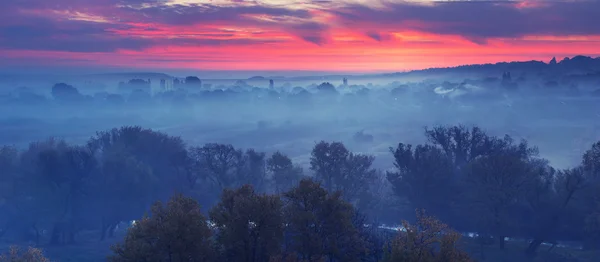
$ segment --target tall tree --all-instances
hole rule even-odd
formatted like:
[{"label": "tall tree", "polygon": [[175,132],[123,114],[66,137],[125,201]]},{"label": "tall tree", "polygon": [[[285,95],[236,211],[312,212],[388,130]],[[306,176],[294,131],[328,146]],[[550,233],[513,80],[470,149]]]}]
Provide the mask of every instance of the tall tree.
[{"label": "tall tree", "polygon": [[453,214],[457,211],[456,206],[460,189],[457,176],[450,159],[439,148],[429,145],[419,145],[414,148],[410,145],[400,143],[395,150],[390,148],[395,160],[394,164],[397,169],[393,172],[387,172],[387,179],[391,184],[396,195],[407,198],[415,208],[425,208],[434,214],[445,219],[451,220]]},{"label": "tall tree", "polygon": [[345,147],[342,143],[338,142],[329,143],[322,141],[315,145],[311,153],[310,163],[311,169],[315,174],[317,179],[323,181],[325,188],[332,193],[335,189],[336,180],[341,180],[343,169],[347,158],[350,152]]},{"label": "tall tree", "polygon": [[136,126],[124,126],[124,127],[112,129],[108,131],[99,132],[87,142],[87,146],[97,155],[102,155],[104,151],[110,153],[120,151],[136,158],[137,161],[149,167],[154,175],[158,178],[162,186],[162,190],[158,191],[160,199],[166,199],[173,194],[177,192],[186,192],[197,183],[197,178],[191,168],[191,164],[186,146],[180,137],[176,137]]},{"label": "tall tree", "polygon": [[405,231],[400,231],[397,236],[391,242],[384,261],[389,262],[443,262],[447,261],[466,262],[471,260],[467,254],[458,247],[458,242],[461,237],[460,233],[453,230],[447,225],[432,217],[425,215],[423,211],[417,211],[417,220],[416,224],[412,225],[405,221],[402,222]]},{"label": "tall tree", "polygon": [[537,148],[528,146],[526,141],[523,141],[515,147],[513,145],[513,139],[508,135],[503,138],[499,138],[494,136],[490,136],[478,127],[473,127],[469,130],[466,126],[459,125],[457,126],[439,126],[425,129],[425,135],[429,143],[441,149],[453,163],[455,168],[460,170],[465,166],[478,157],[493,154],[504,151],[508,148],[515,149],[524,157],[535,155],[539,152]]},{"label": "tall tree", "polygon": [[[543,242],[547,240],[555,240],[558,225],[567,217],[568,211],[576,201],[577,197],[581,195],[586,185],[586,179],[584,169],[580,167],[560,171],[555,175],[552,187],[553,192],[549,196],[548,204],[545,209],[545,216],[542,220],[536,221],[535,229],[531,234],[533,238],[526,250],[526,254],[530,255],[534,255]],[[582,217],[580,223],[584,222]]]},{"label": "tall tree", "polygon": [[20,186],[18,182],[19,156],[18,150],[14,147],[10,146],[1,146],[0,149],[0,238],[5,235],[14,221],[16,221],[15,213],[16,201],[18,201],[19,191],[20,193],[19,186]]},{"label": "tall tree", "polygon": [[472,161],[465,169],[466,176],[465,177],[466,189],[464,193],[468,208],[473,213],[474,223],[480,226],[478,232],[483,233],[487,233],[497,236],[501,250],[504,249],[505,237],[510,233],[515,231],[516,222],[514,218],[516,214],[518,204],[522,201],[526,193],[527,188],[527,184],[533,180],[530,176],[535,175],[527,159],[523,159],[518,155],[510,154],[509,151],[488,156],[483,156]]},{"label": "tall tree", "polygon": [[104,151],[102,155],[98,156],[101,163],[101,167],[98,173],[92,178],[91,185],[91,194],[90,203],[94,205],[100,219],[101,227],[101,240],[107,236],[111,236],[119,222],[134,220],[142,216],[145,210],[150,207],[153,201],[158,198],[157,192],[160,185],[158,179],[153,173],[150,167],[127,152],[114,148],[109,151]]},{"label": "tall tree", "polygon": [[316,178],[324,183],[325,188],[330,192],[337,191],[343,192],[345,200],[356,202],[367,193],[369,186],[376,180],[376,170],[371,167],[375,157],[349,152],[341,142],[335,142],[329,143],[322,141],[316,144],[312,151],[310,160],[311,170],[315,172]]},{"label": "tall tree", "polygon": [[303,172],[301,167],[294,166],[291,159],[287,156],[278,151],[273,154],[267,161],[267,169],[270,173],[270,177],[274,185],[275,193],[281,193],[290,189],[299,182],[303,175]]},{"label": "tall tree", "polygon": [[38,156],[37,166],[39,174],[41,175],[40,179],[45,182],[52,195],[52,199],[55,201],[52,205],[57,211],[51,235],[51,244],[60,244],[66,241],[73,242],[78,225],[75,224],[83,215],[83,209],[86,205],[83,196],[88,193],[88,182],[97,165],[96,160],[88,149],[83,147],[69,147],[64,150],[51,149],[40,152]]},{"label": "tall tree", "polygon": [[119,243],[112,247],[114,254],[109,257],[109,261],[120,262],[144,261],[197,262],[216,261],[214,248],[211,238],[211,230],[208,225],[206,218],[201,212],[199,204],[195,200],[177,194],[164,205],[160,202],[154,204],[149,215],[136,222],[128,231],[123,243]]},{"label": "tall tree", "polygon": [[219,192],[227,188],[233,188],[244,184],[240,183],[245,163],[244,155],[242,151],[233,147],[232,145],[210,143],[202,147],[194,147],[190,149],[192,158],[195,160],[197,169],[201,176],[210,182],[217,186]]},{"label": "tall tree", "polygon": [[325,258],[331,261],[359,261],[366,252],[365,244],[353,222],[354,212],[352,205],[342,199],[340,192],[330,193],[314,181],[307,179],[302,179],[298,186],[283,194],[284,202],[284,215],[287,225],[286,230],[291,242],[286,244],[291,252],[295,252],[303,259],[310,261],[317,259]]},{"label": "tall tree", "polygon": [[242,183],[252,185],[255,190],[262,192],[266,191],[267,183],[267,178],[266,155],[262,152],[258,152],[253,149],[247,149],[245,155],[245,163]]},{"label": "tall tree", "polygon": [[284,223],[281,211],[282,204],[278,196],[265,195],[255,193],[253,187],[249,185],[245,185],[236,190],[226,189],[221,196],[221,200],[210,212],[210,219],[215,225],[218,231],[217,240],[223,254],[223,260],[228,261],[253,262],[264,261],[268,261],[271,256],[279,253],[283,238],[283,229]]}]

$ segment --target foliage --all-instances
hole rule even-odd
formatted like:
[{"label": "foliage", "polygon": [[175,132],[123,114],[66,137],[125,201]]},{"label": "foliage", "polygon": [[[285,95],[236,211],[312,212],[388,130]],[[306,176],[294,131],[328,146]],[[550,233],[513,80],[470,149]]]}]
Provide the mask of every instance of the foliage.
[{"label": "foliage", "polygon": [[266,261],[273,255],[278,253],[283,239],[283,229],[284,223],[281,212],[282,205],[278,196],[264,195],[255,193],[251,185],[246,185],[236,190],[232,190],[226,189],[221,196],[221,200],[210,212],[210,218],[218,232],[217,237],[217,242],[219,245],[225,261],[245,261],[249,262],[258,261]]},{"label": "foliage", "polygon": [[[475,232],[488,241],[479,243],[483,255],[483,244],[497,244],[504,248],[504,237],[530,239],[529,243],[520,246],[523,255],[548,257],[543,243],[581,242],[586,249],[596,249],[599,241],[600,176],[597,171],[600,161],[600,142],[594,144],[583,154],[581,164],[565,170],[556,170],[524,141],[516,142],[508,136],[494,137],[475,127],[439,126],[425,130],[426,143],[417,145],[401,143],[391,150],[395,168],[384,175],[373,167],[374,157],[352,152],[339,142],[319,142],[311,151],[310,170],[315,180],[304,179],[303,170],[281,151],[270,155],[251,149],[241,149],[225,144],[210,144],[190,148],[180,138],[138,127],[125,127],[97,133],[83,146],[69,144],[59,139],[50,139],[32,143],[23,150],[10,146],[0,147],[0,236],[3,240],[65,245],[88,240],[90,235],[102,239],[115,235],[120,225],[140,218],[150,207],[152,215],[139,221],[131,228],[124,242],[115,248],[115,260],[122,261],[151,258],[164,259],[171,253],[176,261],[181,252],[189,256],[200,254],[200,261],[228,260],[235,261],[379,261],[382,257],[387,237],[377,226],[384,220],[395,222],[406,207],[427,209],[432,215],[461,232]],[[198,204],[192,198],[201,201],[214,225],[214,234],[208,226]],[[165,206],[153,202],[167,199],[178,192],[191,198],[175,197]],[[425,220],[415,225],[416,235],[423,234],[420,223],[438,225]],[[441,251],[439,237],[432,246]],[[452,234],[445,234],[446,240],[453,243]],[[515,247],[513,240],[505,245]],[[450,229],[437,225],[440,230]]]},{"label": "foliage", "polygon": [[244,155],[242,151],[233,147],[232,145],[216,144],[212,143],[201,147],[194,147],[190,149],[192,157],[195,161],[198,171],[205,180],[211,182],[221,191],[227,188],[234,188],[243,184],[241,181],[243,175],[242,171],[245,164],[244,160]]},{"label": "foliage", "polygon": [[322,141],[315,145],[311,153],[310,164],[311,170],[315,172],[316,178],[321,181],[329,192],[339,191],[343,192],[344,198],[349,201],[354,202],[359,201],[363,198],[368,197],[369,186],[375,181],[377,172],[371,167],[375,157],[364,155],[351,153],[341,142],[335,142],[329,143]]},{"label": "foliage", "polygon": [[102,230],[101,239],[104,239],[107,233],[111,236],[117,224],[122,221],[128,221],[137,219],[151,204],[153,200],[157,198],[156,189],[158,182],[149,166],[141,162],[127,152],[110,150],[103,153],[101,167],[96,176],[92,179],[90,193],[92,197],[90,202],[95,203],[101,218]]},{"label": "foliage", "polygon": [[283,194],[284,202],[284,217],[287,224],[286,233],[291,239],[286,245],[303,259],[311,261],[324,257],[336,261],[358,261],[366,252],[365,244],[353,222],[354,210],[353,206],[342,199],[339,192],[329,193],[317,183],[309,179],[302,179],[298,186]]},{"label": "foliage", "polygon": [[200,207],[195,200],[180,195],[176,195],[170,199],[166,206],[159,202],[152,207],[150,216],[146,216],[134,224],[129,230],[123,243],[115,245],[112,249],[115,254],[108,259],[112,261],[214,261],[214,248],[211,241],[211,231],[204,216],[200,211]]},{"label": "foliage", "polygon": [[273,154],[267,161],[267,169],[270,174],[274,189],[275,193],[280,193],[286,191],[290,189],[296,184],[300,181],[303,175],[303,171],[301,167],[294,166],[291,159],[287,156],[278,151]]},{"label": "foliage", "polygon": [[415,208],[426,208],[438,216],[451,216],[456,210],[455,204],[458,200],[457,198],[460,191],[457,174],[453,170],[452,163],[440,149],[430,145],[419,145],[413,150],[412,145],[408,145],[400,143],[396,149],[391,149],[395,160],[394,164],[396,171],[387,173],[387,178],[397,195],[408,199]]},{"label": "foliage", "polygon": [[42,250],[36,248],[30,247],[25,251],[21,250],[20,248],[15,246],[11,246],[7,254],[0,254],[0,262],[50,262],[50,260],[44,256]]},{"label": "foliage", "polygon": [[500,248],[504,248],[504,239],[506,235],[515,232],[515,225],[511,218],[516,215],[517,206],[525,194],[527,189],[526,185],[532,180],[531,175],[535,175],[530,169],[529,163],[518,155],[506,153],[501,153],[488,156],[483,156],[474,160],[466,167],[465,186],[472,189],[465,192],[466,201],[469,209],[479,215],[471,219],[478,225],[480,225],[478,232],[482,234],[490,234],[498,237]]},{"label": "foliage", "polygon": [[296,253],[292,253],[290,254],[281,254],[273,256],[267,261],[272,262],[326,262],[327,260],[323,257],[314,258],[309,260],[300,258],[299,257]]},{"label": "foliage", "polygon": [[191,171],[191,164],[185,144],[180,138],[171,136],[148,129],[144,129],[137,126],[126,126],[98,133],[88,141],[87,147],[99,157],[102,158],[105,154],[109,155],[117,152],[135,158],[135,161],[147,166],[157,178],[161,185],[172,190],[164,190],[160,192],[159,199],[165,199],[177,192],[181,192],[188,188],[193,187],[196,183],[196,179],[194,175]]},{"label": "foliage", "polygon": [[458,232],[454,231],[444,224],[432,217],[426,216],[423,211],[417,211],[417,221],[414,226],[405,221],[402,222],[405,231],[400,231],[395,239],[390,243],[388,252],[384,261],[389,262],[415,262],[454,261],[458,262],[463,261],[471,261],[468,255],[457,247],[461,236]]}]

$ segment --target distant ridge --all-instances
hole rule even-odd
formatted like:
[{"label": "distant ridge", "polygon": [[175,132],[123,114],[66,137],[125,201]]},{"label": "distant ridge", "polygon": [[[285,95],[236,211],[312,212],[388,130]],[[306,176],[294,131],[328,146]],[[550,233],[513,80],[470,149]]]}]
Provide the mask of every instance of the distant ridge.
[{"label": "distant ridge", "polygon": [[534,60],[526,61],[502,62],[481,64],[474,64],[462,65],[451,67],[443,67],[413,70],[401,72],[378,74],[365,74],[351,75],[347,74],[299,77],[291,77],[290,80],[319,80],[340,79],[344,77],[349,77],[353,79],[381,77],[395,77],[416,75],[431,74],[474,73],[472,74],[491,73],[495,73],[505,71],[549,71],[547,70],[568,71],[574,70],[589,71],[586,73],[600,72],[600,57],[593,58],[589,56],[578,55],[571,58],[567,57],[556,63],[556,58],[552,58],[548,63],[541,61]]},{"label": "distant ridge", "polygon": [[571,58],[567,57],[557,63],[556,58],[552,58],[548,63],[541,61],[534,60],[528,61],[502,62],[481,64],[462,65],[453,67],[447,67],[433,68],[418,70],[414,70],[406,72],[401,72],[386,74],[379,74],[383,76],[393,76],[423,73],[445,73],[465,71],[473,72],[474,71],[493,71],[502,70],[506,71],[510,70],[521,71],[551,70],[551,69],[562,70],[592,70],[590,71],[600,70],[600,57],[593,58],[588,56],[577,55]]},{"label": "distant ridge", "polygon": [[152,78],[158,78],[165,79],[174,78],[174,77],[164,73],[150,72],[125,72],[121,73],[103,73],[91,74],[81,75],[84,77],[96,77],[109,78],[113,77],[118,78],[139,78],[143,79]]},{"label": "distant ridge", "polygon": [[248,78],[248,80],[266,80],[266,78],[262,76],[255,76]]},{"label": "distant ridge", "polygon": [[[301,76],[277,76],[267,77],[258,75],[247,78],[226,78],[222,79],[207,77],[202,80],[253,80],[282,79],[286,81],[319,81],[323,82],[339,80],[343,78],[356,79],[363,79],[383,77],[400,77],[411,76],[430,77],[430,74],[445,74],[468,75],[486,74],[491,75],[508,71],[521,72],[547,72],[559,74],[596,74],[600,73],[600,57],[593,58],[589,56],[578,55],[576,56],[563,58],[559,63],[556,58],[551,58],[546,62],[534,60],[528,61],[503,62],[480,64],[471,64],[448,67],[431,68],[390,73],[352,74],[336,74]],[[0,78],[13,81],[26,78],[28,80],[47,77],[65,79],[83,79],[98,78],[119,80],[134,79],[174,79],[175,76],[163,73],[153,72],[122,72],[118,73],[99,73],[76,75],[51,75],[21,74],[0,74]]]}]

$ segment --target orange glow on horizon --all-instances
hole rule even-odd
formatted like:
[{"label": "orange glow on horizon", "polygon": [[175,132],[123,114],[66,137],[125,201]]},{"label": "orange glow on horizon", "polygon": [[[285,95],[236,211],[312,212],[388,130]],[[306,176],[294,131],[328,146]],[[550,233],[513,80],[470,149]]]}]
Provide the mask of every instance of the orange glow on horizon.
[{"label": "orange glow on horizon", "polygon": [[[101,5],[64,7],[58,9],[18,7],[15,12],[23,19],[4,20],[10,26],[8,32],[15,34],[15,42],[8,36],[0,36],[0,57],[35,65],[115,66],[121,67],[214,70],[309,70],[362,72],[395,71],[507,61],[548,60],[556,56],[558,60],[566,56],[583,55],[600,56],[600,29],[588,34],[582,33],[577,23],[552,33],[543,23],[563,22],[570,17],[557,15],[561,7],[537,14],[541,24],[517,26],[504,31],[501,27],[496,34],[485,31],[486,23],[499,22],[482,16],[482,22],[454,15],[438,19],[445,7],[455,12],[463,12],[461,8],[471,8],[476,5],[455,5],[428,0],[402,1],[376,1],[356,0],[303,2],[272,0],[244,2],[229,0],[210,1],[198,0],[172,0],[166,3],[143,3],[135,6]],[[530,15],[541,8],[549,8],[550,4],[532,0],[525,0],[483,8],[485,12],[500,10],[498,14],[515,16]],[[399,19],[394,15],[409,11],[423,12],[420,16]],[[518,27],[532,27],[530,34],[521,33]],[[23,27],[33,31],[21,33]]]}]

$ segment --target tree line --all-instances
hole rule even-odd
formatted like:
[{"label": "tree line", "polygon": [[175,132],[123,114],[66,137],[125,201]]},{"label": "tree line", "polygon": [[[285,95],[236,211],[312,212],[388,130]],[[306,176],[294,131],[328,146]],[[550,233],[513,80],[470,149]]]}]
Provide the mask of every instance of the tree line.
[{"label": "tree line", "polygon": [[[394,170],[384,172],[373,167],[374,156],[351,152],[342,143],[321,141],[315,145],[311,153],[309,170],[304,170],[281,151],[269,155],[252,149],[244,150],[225,144],[210,144],[189,147],[181,138],[139,127],[125,127],[99,132],[82,145],[71,145],[57,138],[32,143],[24,151],[5,145],[0,150],[0,238],[54,245],[67,245],[77,242],[82,231],[96,230],[100,239],[111,238],[120,222],[137,220],[122,244],[114,248],[120,259],[137,255],[153,256],[169,238],[191,237],[173,248],[185,253],[198,247],[208,262],[230,253],[237,256],[226,261],[267,261],[271,259],[325,259],[329,261],[353,261],[348,259],[380,259],[415,255],[404,250],[413,233],[432,226],[417,226],[426,223],[436,225],[438,231],[448,230],[447,225],[417,212],[415,230],[408,230],[395,238],[382,236],[375,224],[399,222],[407,214],[397,208],[403,202],[407,210],[422,209],[460,232],[476,232],[481,243],[492,241],[502,250],[508,237],[528,239],[530,245],[523,251],[533,257],[544,242],[575,241],[592,250],[600,245],[600,179],[600,142],[593,144],[577,166],[562,171],[551,167],[527,141],[515,141],[509,136],[495,138],[477,127],[437,126],[425,129],[426,143],[418,145],[400,143],[390,150],[394,157]],[[436,257],[449,255],[463,257],[455,248],[457,234],[420,233],[433,238],[436,252],[416,252]],[[183,261],[135,257],[132,261]],[[185,227],[172,226],[168,221],[187,223]],[[387,186],[391,189],[391,196],[382,193]],[[188,235],[188,230],[197,230],[198,234]],[[175,256],[175,251],[159,254]],[[152,215],[143,217],[149,209]],[[140,246],[139,238],[147,242]]]}]

